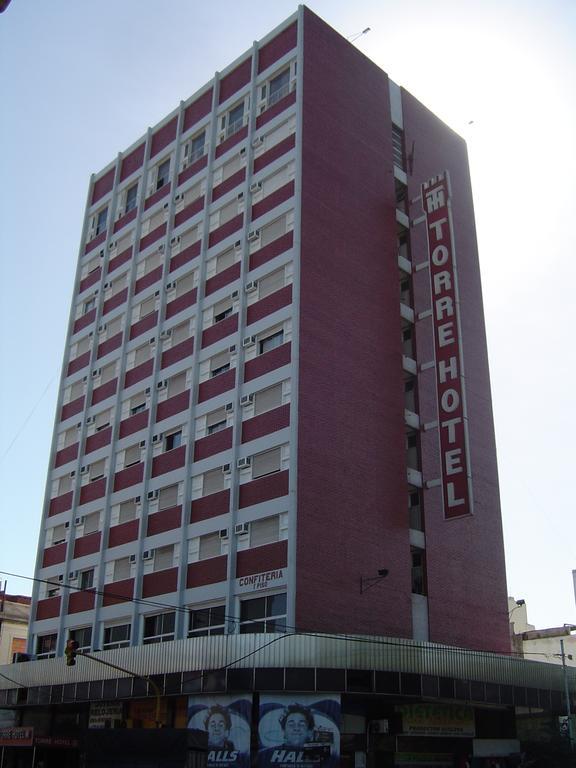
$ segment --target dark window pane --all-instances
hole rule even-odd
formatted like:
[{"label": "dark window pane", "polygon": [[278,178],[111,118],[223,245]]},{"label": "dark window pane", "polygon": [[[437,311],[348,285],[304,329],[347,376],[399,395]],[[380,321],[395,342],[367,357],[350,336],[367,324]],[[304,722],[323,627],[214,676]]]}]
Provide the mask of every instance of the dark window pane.
[{"label": "dark window pane", "polygon": [[265,598],[258,598],[250,600],[241,601],[241,621],[253,619],[262,618],[266,615],[266,607]]},{"label": "dark window pane", "polygon": [[282,615],[286,613],[286,593],[270,596],[267,599],[267,607],[266,616],[278,616]]}]

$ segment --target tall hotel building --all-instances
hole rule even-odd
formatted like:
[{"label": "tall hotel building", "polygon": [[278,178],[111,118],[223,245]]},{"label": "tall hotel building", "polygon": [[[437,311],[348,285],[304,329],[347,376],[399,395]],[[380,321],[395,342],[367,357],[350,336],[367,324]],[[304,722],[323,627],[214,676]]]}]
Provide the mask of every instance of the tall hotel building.
[{"label": "tall hotel building", "polygon": [[308,9],[303,8],[215,77],[91,179],[64,359],[38,553],[29,650],[40,659],[62,654],[68,638],[77,640],[81,649],[113,649],[215,634],[302,631],[390,636],[503,652],[510,648],[496,459],[480,279],[466,147],[461,138]]}]

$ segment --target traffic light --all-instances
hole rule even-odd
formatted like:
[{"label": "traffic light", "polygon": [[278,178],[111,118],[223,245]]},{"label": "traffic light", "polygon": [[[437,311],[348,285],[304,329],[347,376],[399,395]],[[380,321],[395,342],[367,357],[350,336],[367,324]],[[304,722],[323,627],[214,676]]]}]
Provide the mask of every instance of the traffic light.
[{"label": "traffic light", "polygon": [[67,642],[65,650],[66,662],[67,666],[73,666],[76,664],[76,660],[77,650],[79,646],[78,642],[70,638]]}]

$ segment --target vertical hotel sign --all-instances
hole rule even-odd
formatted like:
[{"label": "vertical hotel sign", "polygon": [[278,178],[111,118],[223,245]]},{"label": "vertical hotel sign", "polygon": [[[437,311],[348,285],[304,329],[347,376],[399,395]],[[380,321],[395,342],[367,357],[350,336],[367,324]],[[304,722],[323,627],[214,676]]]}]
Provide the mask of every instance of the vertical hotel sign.
[{"label": "vertical hotel sign", "polygon": [[472,513],[472,495],[471,490],[463,364],[461,345],[457,275],[451,214],[449,177],[447,171],[422,184],[422,202],[426,220],[433,310],[432,314],[434,333],[440,446],[442,469],[442,487],[445,518],[453,518]]}]

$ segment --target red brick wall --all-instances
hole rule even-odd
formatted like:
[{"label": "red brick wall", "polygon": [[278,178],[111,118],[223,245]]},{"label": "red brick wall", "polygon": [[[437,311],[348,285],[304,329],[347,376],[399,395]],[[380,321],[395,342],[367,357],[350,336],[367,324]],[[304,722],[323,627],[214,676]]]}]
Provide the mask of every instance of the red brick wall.
[{"label": "red brick wall", "polygon": [[[299,404],[296,626],[318,630],[411,636],[410,552],[407,519],[398,271],[394,246],[395,220],[388,86],[386,75],[305,8],[304,45],[302,217]],[[389,568],[390,574],[382,584],[360,596],[360,577],[375,576],[379,568]]]},{"label": "red brick wall", "polygon": [[[408,189],[410,199],[419,196],[419,184],[446,168],[451,178],[456,261],[458,272],[464,364],[468,383],[466,389],[475,515],[447,521],[443,517],[440,487],[427,490],[424,497],[426,531],[430,637],[433,641],[506,652],[510,650],[504,556],[490,387],[479,268],[472,199],[465,143],[413,97],[402,92],[406,147],[415,149]],[[434,421],[437,417],[434,369],[420,373],[419,400],[421,421]],[[438,436],[435,429],[421,434],[422,467],[425,477],[440,477],[438,458]],[[415,310],[421,311],[431,306],[429,270],[416,272],[413,279]],[[420,361],[433,360],[433,339],[430,319],[418,323],[416,336],[417,354]],[[425,225],[419,225],[411,230],[412,259],[417,263],[426,259],[427,250]],[[462,611],[465,607],[466,621],[462,621]],[[416,205],[412,215],[418,215]]]}]

